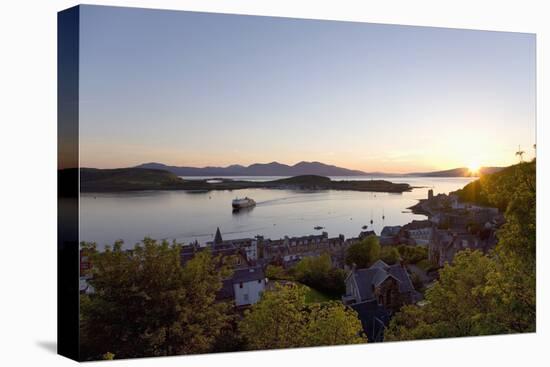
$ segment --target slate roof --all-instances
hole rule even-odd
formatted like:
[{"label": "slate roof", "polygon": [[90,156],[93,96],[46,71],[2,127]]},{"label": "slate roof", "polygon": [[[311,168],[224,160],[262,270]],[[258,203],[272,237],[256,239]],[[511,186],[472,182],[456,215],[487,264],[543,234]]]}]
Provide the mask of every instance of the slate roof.
[{"label": "slate roof", "polygon": [[406,230],[422,229],[423,228],[432,227],[432,222],[429,220],[413,220],[413,221],[403,226],[403,229]]},{"label": "slate roof", "polygon": [[402,293],[414,291],[414,287],[410,278],[405,268],[398,264],[389,267],[389,273],[397,279],[399,280],[399,284],[400,292]]},{"label": "slate roof", "polygon": [[355,281],[356,281],[360,296],[362,301],[363,300],[373,299],[374,297],[372,290],[373,279],[378,272],[378,269],[361,269],[354,272]]},{"label": "slate roof", "polygon": [[368,231],[361,231],[358,237],[361,239],[371,236],[376,236],[376,235],[375,231],[371,230],[366,230]]},{"label": "slate roof", "polygon": [[366,302],[357,303],[351,306],[357,313],[362,325],[363,330],[367,336],[369,342],[379,342],[383,341],[384,328],[388,326],[390,318],[390,313],[381,305],[379,305],[377,301],[368,301]]},{"label": "slate roof", "polygon": [[386,226],[382,229],[381,234],[381,236],[394,236],[398,235],[402,227],[400,226]]},{"label": "slate roof", "polygon": [[353,274],[358,288],[361,300],[359,301],[366,301],[374,299],[373,288],[374,287],[378,286],[388,278],[392,277],[398,281],[399,287],[399,291],[402,293],[413,292],[415,291],[411,280],[405,268],[398,264],[392,265],[390,266],[380,260],[373,264],[370,268],[355,270]]},{"label": "slate roof", "polygon": [[263,269],[259,265],[255,267],[251,267],[240,269],[235,270],[233,274],[232,279],[233,284],[235,283],[255,281],[265,279],[265,275]]},{"label": "slate roof", "polygon": [[370,268],[381,268],[383,269],[388,267],[389,265],[384,262],[384,261],[379,259],[373,265],[372,264]]}]

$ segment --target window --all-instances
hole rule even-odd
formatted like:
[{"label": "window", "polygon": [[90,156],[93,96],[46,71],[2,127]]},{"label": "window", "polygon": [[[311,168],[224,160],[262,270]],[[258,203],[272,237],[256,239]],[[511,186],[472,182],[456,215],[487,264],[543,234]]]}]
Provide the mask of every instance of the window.
[{"label": "window", "polygon": [[243,289],[241,288],[243,288],[243,284],[241,281],[239,284],[239,288]]},{"label": "window", "polygon": [[258,279],[258,283],[261,284],[261,279]]},{"label": "window", "polygon": [[249,295],[248,294],[244,294],[243,297],[243,298],[245,301],[249,301]]}]

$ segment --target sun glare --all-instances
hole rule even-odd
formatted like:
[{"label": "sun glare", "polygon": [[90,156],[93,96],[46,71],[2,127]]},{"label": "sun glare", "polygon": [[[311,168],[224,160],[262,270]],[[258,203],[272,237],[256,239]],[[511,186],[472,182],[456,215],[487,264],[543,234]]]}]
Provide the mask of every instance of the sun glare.
[{"label": "sun glare", "polygon": [[481,167],[479,163],[475,162],[473,162],[468,165],[468,169],[471,174],[478,174]]}]

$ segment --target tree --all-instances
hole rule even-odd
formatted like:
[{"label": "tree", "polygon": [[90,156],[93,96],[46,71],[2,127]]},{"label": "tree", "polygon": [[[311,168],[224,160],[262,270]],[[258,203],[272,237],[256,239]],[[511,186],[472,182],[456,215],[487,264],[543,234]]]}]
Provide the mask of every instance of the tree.
[{"label": "tree", "polygon": [[354,264],[359,268],[364,268],[368,267],[377,260],[379,259],[380,255],[380,245],[377,236],[369,236],[361,241],[350,245],[347,251],[345,260],[347,265],[351,266]]},{"label": "tree", "polygon": [[356,313],[339,302],[331,302],[309,306],[305,302],[305,288],[297,286],[285,286],[277,285],[274,290],[264,292],[260,301],[245,312],[245,316],[239,325],[240,333],[246,342],[247,349],[269,349],[361,343],[366,342],[366,338],[360,335],[362,328]]},{"label": "tree", "polygon": [[395,264],[400,261],[401,258],[398,249],[392,246],[385,246],[381,248],[380,255],[380,259],[389,265],[391,265]]},{"label": "tree", "polygon": [[271,280],[283,280],[291,278],[282,266],[272,265],[268,265],[265,272],[266,277]]},{"label": "tree", "polygon": [[416,264],[423,260],[428,259],[428,248],[420,246],[416,246],[400,245],[397,249],[400,256],[403,261],[408,264]]},{"label": "tree", "polygon": [[216,294],[221,289],[223,277],[229,275],[227,268],[218,269],[219,260],[213,258],[208,251],[200,252],[182,268],[180,264],[180,246],[175,244],[170,245],[165,241],[159,243],[151,239],[146,239],[132,251],[122,250],[122,242],[118,242],[101,252],[95,252],[94,259],[93,278],[90,282],[96,293],[81,298],[82,352],[85,357],[96,358],[107,352],[113,353],[118,358],[166,355],[208,352],[220,331],[229,321],[228,304],[214,301]]},{"label": "tree", "polygon": [[275,291],[267,291],[263,293],[260,301],[252,306],[251,310],[247,310],[243,319],[239,325],[239,331],[245,340],[248,349],[274,349],[305,346],[306,337],[305,327],[306,323],[306,314],[302,311],[306,308],[305,299],[305,289],[301,287],[281,286],[277,285]]},{"label": "tree", "polygon": [[434,286],[426,291],[424,306],[410,305],[403,307],[391,321],[389,326],[385,333],[385,340],[403,340],[482,335],[492,334],[502,332],[502,328],[494,323],[491,311],[494,306],[494,300],[486,294],[485,287],[489,276],[495,267],[492,260],[479,251],[464,250],[456,254],[452,265],[446,265],[440,272],[440,279]]},{"label": "tree", "polygon": [[506,222],[497,232],[498,242],[494,252],[495,264],[496,268],[489,278],[486,290],[487,294],[495,298],[496,307],[495,311],[498,322],[504,326],[508,332],[520,332],[535,331],[536,325],[536,160],[530,162],[524,162],[515,166],[511,174],[486,181],[484,188],[488,193],[490,200],[501,205],[506,208],[505,214]]},{"label": "tree", "polygon": [[354,344],[366,343],[367,339],[362,335],[362,325],[355,311],[345,306],[341,302],[331,301],[327,303],[310,305],[308,312],[307,337],[306,346],[312,346]]},{"label": "tree", "polygon": [[292,268],[292,272],[294,279],[319,291],[333,295],[338,296],[345,292],[345,272],[341,269],[333,268],[330,256],[328,254],[324,254],[317,257],[304,257],[297,265]]}]

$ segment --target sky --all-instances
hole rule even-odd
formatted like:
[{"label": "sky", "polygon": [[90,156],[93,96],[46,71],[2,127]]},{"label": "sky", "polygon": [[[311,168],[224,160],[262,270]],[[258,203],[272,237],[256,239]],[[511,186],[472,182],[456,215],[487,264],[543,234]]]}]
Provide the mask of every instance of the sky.
[{"label": "sky", "polygon": [[534,156],[536,99],[535,35],[530,34],[360,23],[106,7],[82,6],[80,22],[80,164],[84,167],[110,168],[127,167],[149,162],[194,167],[277,162],[292,164],[302,161],[317,161],[363,171],[404,172],[455,168],[473,165],[502,166],[514,163],[519,145],[528,159]]}]

